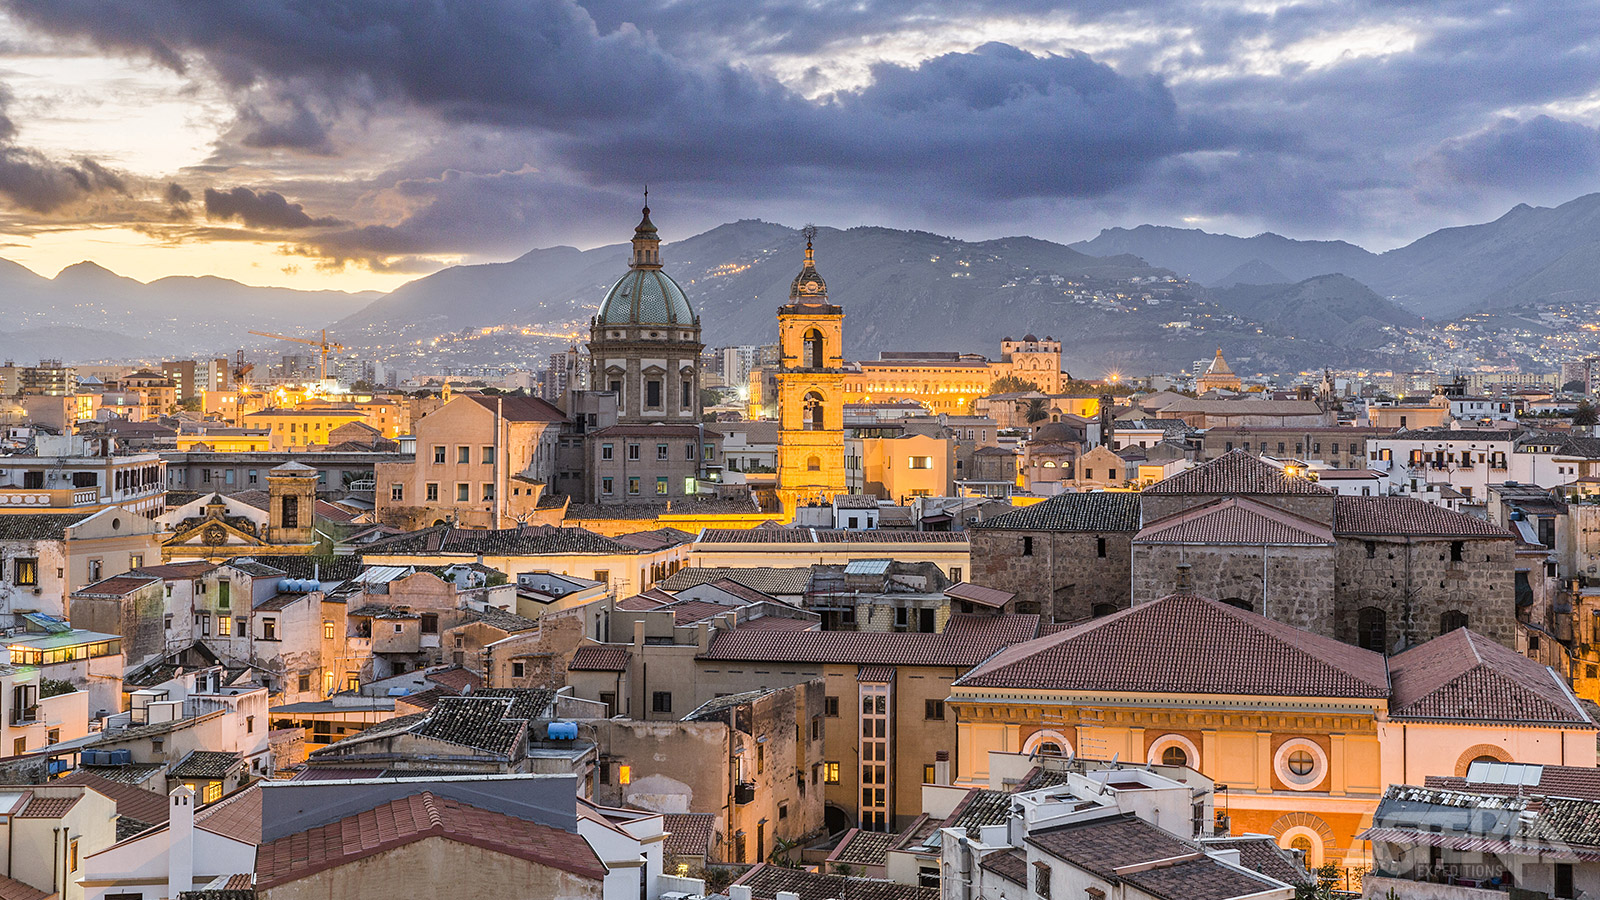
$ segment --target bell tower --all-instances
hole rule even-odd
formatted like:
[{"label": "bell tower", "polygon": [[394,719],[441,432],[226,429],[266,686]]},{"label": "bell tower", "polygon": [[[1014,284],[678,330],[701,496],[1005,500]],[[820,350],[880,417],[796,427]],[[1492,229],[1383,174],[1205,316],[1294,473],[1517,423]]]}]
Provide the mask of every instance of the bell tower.
[{"label": "bell tower", "polygon": [[789,303],[778,309],[780,359],[777,374],[779,419],[778,492],[785,513],[792,517],[799,506],[814,502],[825,503],[845,491],[843,416],[845,371],[842,356],[842,308],[829,302],[825,281],[815,269],[813,243],[817,229],[807,225],[803,268],[792,283]]}]

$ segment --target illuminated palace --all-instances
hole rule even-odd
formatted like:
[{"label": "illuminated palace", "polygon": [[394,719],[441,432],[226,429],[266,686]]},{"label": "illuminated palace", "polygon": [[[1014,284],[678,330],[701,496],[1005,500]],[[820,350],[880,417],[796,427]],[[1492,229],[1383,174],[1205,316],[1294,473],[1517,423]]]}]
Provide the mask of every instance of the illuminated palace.
[{"label": "illuminated palace", "polygon": [[995,362],[977,354],[884,351],[877,360],[855,362],[844,383],[845,403],[889,402],[909,400],[922,404],[935,413],[970,413],[972,401],[988,394],[993,381],[1011,375],[1038,385],[1045,394],[1060,394],[1069,376],[1061,370],[1061,343],[1048,336],[1041,340],[1030,333],[1020,340],[1003,339],[1000,359]]}]

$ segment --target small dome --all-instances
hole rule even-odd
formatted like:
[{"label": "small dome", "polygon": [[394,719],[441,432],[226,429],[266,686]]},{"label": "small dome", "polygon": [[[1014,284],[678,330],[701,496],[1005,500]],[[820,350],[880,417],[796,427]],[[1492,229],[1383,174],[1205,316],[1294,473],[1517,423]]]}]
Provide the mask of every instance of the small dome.
[{"label": "small dome", "polygon": [[1031,442],[1037,444],[1056,443],[1071,443],[1081,440],[1082,436],[1079,432],[1064,423],[1054,422],[1040,426],[1035,429]]},{"label": "small dome", "polygon": [[658,269],[643,269],[635,268],[628,271],[614,284],[600,305],[596,321],[601,324],[692,325],[696,319],[684,293],[674,280]]},{"label": "small dome", "polygon": [[1024,336],[1023,342],[1027,342],[1031,343],[1039,341],[1038,339],[1034,334],[1030,333]]}]

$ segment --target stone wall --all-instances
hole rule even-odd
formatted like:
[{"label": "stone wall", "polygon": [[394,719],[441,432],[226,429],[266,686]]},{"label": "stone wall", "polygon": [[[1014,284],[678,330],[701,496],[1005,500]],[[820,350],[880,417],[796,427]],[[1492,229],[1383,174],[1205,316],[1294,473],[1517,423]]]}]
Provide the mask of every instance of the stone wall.
[{"label": "stone wall", "polygon": [[[1453,610],[1466,614],[1468,628],[1514,649],[1516,638],[1514,583],[1515,557],[1512,539],[1430,540],[1340,536],[1337,541],[1336,637],[1357,644],[1360,610],[1369,606],[1384,610],[1386,623],[1386,651],[1393,653],[1402,637],[1407,647],[1440,635],[1443,615]],[[1453,544],[1460,544],[1459,560],[1453,559]]]},{"label": "stone wall", "polygon": [[1203,546],[1168,544],[1136,544],[1133,549],[1133,602],[1142,604],[1179,591],[1179,564],[1189,564],[1190,593],[1222,600],[1238,600],[1248,604],[1249,610],[1308,631],[1333,637],[1335,562],[1334,547],[1294,546]]},{"label": "stone wall", "polygon": [[[1044,615],[1047,621],[1074,621],[1091,617],[1097,604],[1123,609],[1130,603],[1131,546],[1132,532],[1058,532],[971,528],[967,531],[971,544],[971,582],[988,587],[1013,592],[1017,595],[1006,612],[1035,611]],[[1024,552],[1031,537],[1031,556]],[[1100,557],[1100,543],[1103,539],[1105,555]]]},{"label": "stone wall", "polygon": [[1215,495],[1197,494],[1166,494],[1146,491],[1141,494],[1142,521],[1145,527],[1175,514],[1236,496],[1286,511],[1298,516],[1328,525],[1334,522],[1336,495],[1331,492],[1324,494],[1222,494]]}]

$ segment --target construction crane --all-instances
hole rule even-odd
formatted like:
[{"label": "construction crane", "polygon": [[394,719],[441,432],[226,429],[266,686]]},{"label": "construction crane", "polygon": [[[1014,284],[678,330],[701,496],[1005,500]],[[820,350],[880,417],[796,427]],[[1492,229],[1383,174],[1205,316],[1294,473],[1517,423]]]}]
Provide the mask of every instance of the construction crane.
[{"label": "construction crane", "polygon": [[345,351],[345,346],[336,342],[328,342],[325,329],[320,332],[321,340],[313,340],[249,330],[249,334],[283,340],[318,347],[320,355],[319,381],[327,382],[327,359],[330,351]]}]

